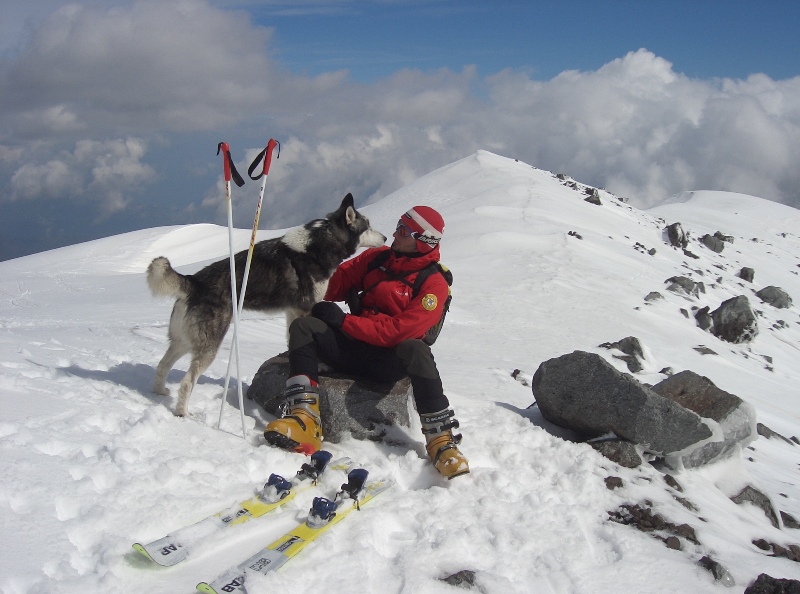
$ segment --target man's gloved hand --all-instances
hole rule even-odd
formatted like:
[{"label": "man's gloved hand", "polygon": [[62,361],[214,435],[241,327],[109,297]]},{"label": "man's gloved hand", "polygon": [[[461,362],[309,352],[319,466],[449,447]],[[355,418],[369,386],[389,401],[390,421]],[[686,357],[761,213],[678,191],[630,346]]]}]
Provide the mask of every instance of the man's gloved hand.
[{"label": "man's gloved hand", "polygon": [[329,326],[335,328],[340,329],[345,319],[345,313],[339,306],[332,302],[323,301],[316,304],[312,307],[311,314],[312,316],[317,318],[324,322]]}]

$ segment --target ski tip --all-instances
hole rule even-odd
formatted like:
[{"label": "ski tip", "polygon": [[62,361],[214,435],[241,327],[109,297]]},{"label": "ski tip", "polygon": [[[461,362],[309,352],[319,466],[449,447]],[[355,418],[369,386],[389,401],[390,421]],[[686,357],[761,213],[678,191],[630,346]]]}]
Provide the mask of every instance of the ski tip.
[{"label": "ski tip", "polygon": [[218,594],[217,591],[205,582],[200,582],[202,583],[197,584],[196,588],[197,590],[206,594]]},{"label": "ski tip", "polygon": [[140,543],[134,543],[132,546],[133,549],[149,560],[155,562],[153,558]]}]

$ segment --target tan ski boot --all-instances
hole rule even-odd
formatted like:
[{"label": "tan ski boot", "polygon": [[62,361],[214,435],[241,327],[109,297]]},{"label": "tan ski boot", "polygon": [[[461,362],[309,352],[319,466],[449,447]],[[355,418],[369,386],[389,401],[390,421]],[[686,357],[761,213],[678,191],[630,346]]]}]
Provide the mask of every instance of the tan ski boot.
[{"label": "tan ski boot", "polygon": [[319,450],[323,439],[319,406],[319,387],[306,384],[295,383],[287,385],[282,406],[282,417],[267,424],[264,434],[267,443],[280,448],[310,455]]},{"label": "tan ski boot", "polygon": [[469,473],[469,466],[467,460],[457,447],[463,437],[459,434],[454,436],[451,430],[459,427],[458,421],[452,418],[454,414],[452,410],[446,409],[440,412],[420,415],[422,430],[427,442],[426,448],[430,459],[438,471],[449,480],[458,476]]}]

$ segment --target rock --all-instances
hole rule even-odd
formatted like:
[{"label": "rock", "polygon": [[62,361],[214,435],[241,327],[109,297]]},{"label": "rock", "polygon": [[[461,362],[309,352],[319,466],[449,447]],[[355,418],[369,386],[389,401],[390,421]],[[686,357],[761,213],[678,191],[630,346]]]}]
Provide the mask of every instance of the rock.
[{"label": "rock", "polygon": [[[380,384],[361,378],[354,378],[334,373],[321,373],[319,378],[320,384],[320,403],[324,440],[336,444],[348,433],[359,439],[380,439],[385,433],[386,426],[397,425],[410,426],[409,403],[413,394],[409,378],[405,378],[394,384]],[[271,414],[277,416],[289,372],[288,355],[284,353],[264,362],[254,377],[247,394],[248,398],[256,402]]]},{"label": "rock", "polygon": [[652,387],[653,392],[671,400],[704,418],[716,421],[721,431],[721,440],[711,441],[678,458],[685,468],[695,468],[720,459],[747,446],[757,438],[756,415],[754,408],[736,396],[717,387],[707,378],[687,370],[673,375]]},{"label": "rock", "polygon": [[756,296],[763,301],[776,308],[781,309],[792,307],[792,298],[781,288],[773,286],[768,286],[756,293]]},{"label": "rock", "polygon": [[728,570],[715,560],[708,556],[703,556],[699,561],[700,565],[707,570],[712,573],[716,581],[728,587],[734,586],[735,582]]},{"label": "rock", "polygon": [[666,290],[676,293],[684,293],[691,296],[698,297],[700,293],[705,293],[705,285],[701,282],[696,282],[689,278],[684,276],[676,276],[663,281],[666,283],[670,283]]},{"label": "rock", "polygon": [[675,247],[682,248],[687,248],[689,241],[688,236],[684,231],[680,223],[676,222],[668,226],[666,229],[667,236],[670,244]]},{"label": "rock", "polygon": [[795,529],[800,529],[800,522],[792,515],[787,512],[780,511],[780,515],[783,525],[788,528]]},{"label": "rock", "polygon": [[623,481],[620,477],[612,476],[604,478],[604,482],[608,490],[614,490],[618,488],[622,488],[624,485]]},{"label": "rock", "polygon": [[774,527],[780,529],[780,522],[771,501],[769,497],[751,485],[747,485],[746,487],[731,499],[734,503],[739,504],[747,502],[759,507],[765,514]]},{"label": "rock", "polygon": [[710,308],[708,306],[704,306],[695,313],[695,319],[698,326],[703,330],[709,330],[713,325],[713,320],[709,312]]},{"label": "rock", "polygon": [[646,297],[645,295],[644,301],[649,303],[652,302],[664,299],[663,295],[659,292],[653,291],[654,292],[650,292]]},{"label": "rock", "polygon": [[617,436],[643,446],[645,450],[662,456],[687,449],[710,438],[713,433],[697,414],[657,394],[628,375],[618,371],[597,354],[577,351],[546,361],[540,365],[533,377],[532,390],[543,417],[550,422],[592,438],[612,432]]},{"label": "rock", "polygon": [[642,464],[643,461],[638,452],[635,445],[629,441],[617,439],[608,439],[606,440],[589,442],[593,449],[597,451],[606,458],[626,468],[635,468]]},{"label": "rock", "polygon": [[737,275],[740,278],[748,282],[753,282],[754,278],[754,268],[744,267],[743,266]]},{"label": "rock", "polygon": [[583,200],[591,204],[598,205],[602,206],[602,202],[600,198],[599,194],[596,189],[587,197]]},{"label": "rock", "polygon": [[717,355],[719,354],[709,348],[704,345],[699,345],[695,347],[692,349],[698,352],[702,355]]},{"label": "rock", "polygon": [[645,360],[643,349],[639,340],[636,337],[630,336],[613,343],[604,343],[598,346],[603,348],[620,350],[624,355],[623,356],[615,355],[611,355],[616,358],[625,361],[629,371],[632,373],[636,373],[644,369],[642,362]]},{"label": "rock", "polygon": [[702,244],[716,253],[720,253],[723,251],[725,243],[724,241],[712,235],[706,234],[700,240]]},{"label": "rock", "polygon": [[800,581],[791,579],[785,579],[775,578],[767,574],[762,573],[758,577],[751,585],[746,588],[743,594],[800,594]]},{"label": "rock", "polygon": [[782,435],[774,431],[765,425],[761,423],[757,423],[757,430],[758,434],[767,439],[777,438],[784,441],[790,445],[794,446],[796,444],[794,442]]},{"label": "rock", "polygon": [[713,325],[710,332],[721,339],[736,344],[753,340],[758,335],[758,327],[755,315],[750,306],[746,296],[738,296],[725,301],[711,314]]},{"label": "rock", "polygon": [[683,487],[680,484],[672,475],[665,474],[663,478],[668,485],[674,489],[680,492],[684,491]]},{"label": "rock", "polygon": [[475,587],[475,572],[471,570],[463,570],[442,579],[440,580],[450,585],[466,589],[471,589]]},{"label": "rock", "polygon": [[724,242],[727,243],[733,244],[734,240],[733,236],[728,235],[724,234],[717,230],[714,234],[714,238]]}]

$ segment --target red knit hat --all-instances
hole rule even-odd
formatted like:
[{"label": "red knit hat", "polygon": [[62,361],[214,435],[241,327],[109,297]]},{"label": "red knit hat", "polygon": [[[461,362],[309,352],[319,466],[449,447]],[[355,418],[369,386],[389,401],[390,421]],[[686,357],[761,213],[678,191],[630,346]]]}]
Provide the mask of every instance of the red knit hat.
[{"label": "red knit hat", "polygon": [[409,227],[415,234],[416,243],[418,252],[423,253],[428,253],[437,247],[441,239],[444,228],[444,221],[440,214],[432,208],[427,206],[415,206],[400,217],[400,222]]}]

